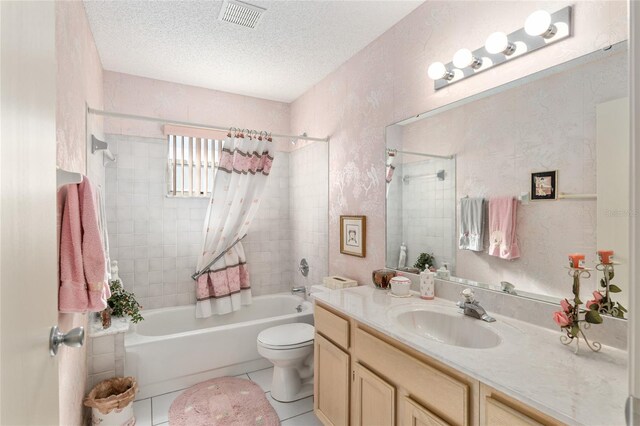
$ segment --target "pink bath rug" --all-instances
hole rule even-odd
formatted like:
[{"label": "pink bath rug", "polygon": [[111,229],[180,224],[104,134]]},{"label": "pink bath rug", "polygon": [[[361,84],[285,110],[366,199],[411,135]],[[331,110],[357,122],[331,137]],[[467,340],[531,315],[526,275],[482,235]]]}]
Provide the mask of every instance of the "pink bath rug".
[{"label": "pink bath rug", "polygon": [[169,425],[174,426],[278,426],[280,422],[277,414],[265,396],[264,391],[257,385],[249,380],[230,377],[223,377],[206,381],[190,387],[174,400],[169,411]]}]

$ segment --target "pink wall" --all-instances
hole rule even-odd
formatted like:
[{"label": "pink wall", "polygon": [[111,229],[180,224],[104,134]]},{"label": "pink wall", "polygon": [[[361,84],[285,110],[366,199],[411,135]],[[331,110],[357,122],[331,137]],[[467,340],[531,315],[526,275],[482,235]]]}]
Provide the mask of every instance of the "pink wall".
[{"label": "pink wall", "polygon": [[[102,107],[103,102],[102,83],[102,66],[85,13],[83,3],[79,1],[72,2],[56,2],[57,95],[57,165],[67,170],[86,173],[86,151],[85,102],[96,107]],[[60,416],[59,424],[70,425],[83,425],[83,408],[82,401],[86,391],[85,386],[87,374],[86,347],[74,348],[62,346],[58,355],[59,359]],[[77,314],[60,314],[58,323],[63,332],[78,326],[86,326],[87,315]],[[93,131],[101,131],[99,121]]]},{"label": "pink wall", "polygon": [[[384,266],[385,240],[384,128],[389,124],[448,103],[590,52],[626,38],[626,1],[582,1],[573,3],[552,1],[430,1],[425,3],[303,95],[291,105],[291,132],[296,133],[305,131],[312,135],[330,135],[330,212],[329,251],[330,273],[350,276],[364,283],[370,283],[370,271]],[[574,37],[436,92],[426,74],[427,66],[434,61],[448,62],[458,48],[467,47],[473,50],[482,45],[490,32],[501,30],[508,33],[523,26],[528,14],[540,8],[553,11],[574,3]],[[363,259],[339,254],[339,216],[345,214],[363,214],[367,216],[367,257]]]},{"label": "pink wall", "polygon": [[[267,100],[175,83],[157,80],[109,71],[104,71],[105,110],[124,113],[223,126],[240,126],[258,130],[268,130],[274,133],[288,134],[290,122],[290,104]],[[107,118],[105,122],[105,133],[150,137],[163,137],[162,125],[138,120],[127,120]],[[280,143],[279,148],[287,149],[286,144]]]}]

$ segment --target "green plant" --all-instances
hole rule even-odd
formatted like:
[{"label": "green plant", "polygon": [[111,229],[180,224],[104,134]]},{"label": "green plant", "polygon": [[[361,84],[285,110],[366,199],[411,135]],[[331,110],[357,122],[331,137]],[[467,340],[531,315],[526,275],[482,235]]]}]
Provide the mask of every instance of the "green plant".
[{"label": "green plant", "polygon": [[119,279],[110,281],[111,296],[108,300],[108,304],[112,311],[112,315],[118,317],[129,316],[132,323],[138,323],[144,319],[140,313],[141,306],[137,301],[133,293],[125,290]]},{"label": "green plant", "polygon": [[415,264],[414,263],[414,267],[420,269],[420,271],[424,271],[427,267],[434,266],[435,266],[435,259],[433,253],[421,253],[418,258]]}]

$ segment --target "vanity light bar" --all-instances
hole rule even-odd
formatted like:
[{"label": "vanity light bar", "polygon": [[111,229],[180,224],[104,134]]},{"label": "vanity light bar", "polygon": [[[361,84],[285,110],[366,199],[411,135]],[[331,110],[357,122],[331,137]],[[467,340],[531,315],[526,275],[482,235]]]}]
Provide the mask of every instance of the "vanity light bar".
[{"label": "vanity light bar", "polygon": [[452,62],[445,64],[438,62],[432,63],[428,69],[428,76],[434,80],[435,91],[486,70],[569,37],[572,35],[571,15],[572,11],[571,5],[551,14],[541,10],[532,13],[527,19],[524,27],[507,35],[501,32],[495,32],[488,37],[484,46],[473,51],[466,49],[460,49],[454,56]]}]

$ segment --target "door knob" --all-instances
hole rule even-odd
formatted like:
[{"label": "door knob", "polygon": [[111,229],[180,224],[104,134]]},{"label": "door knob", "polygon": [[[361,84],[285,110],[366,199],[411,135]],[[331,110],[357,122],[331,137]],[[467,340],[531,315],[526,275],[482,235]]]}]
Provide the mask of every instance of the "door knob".
[{"label": "door knob", "polygon": [[56,325],[51,328],[49,346],[51,356],[55,356],[57,354],[59,346],[62,344],[72,347],[81,347],[83,344],[85,331],[83,327],[78,327],[73,329],[66,333],[62,333]]}]

